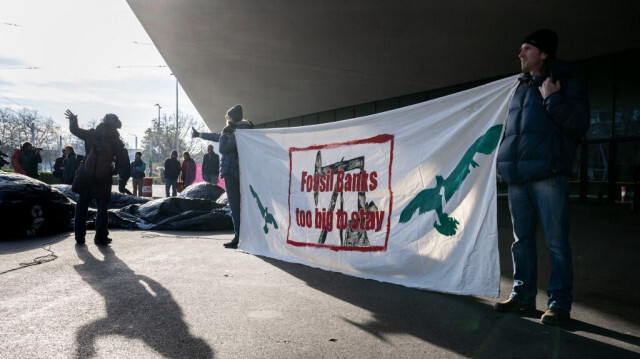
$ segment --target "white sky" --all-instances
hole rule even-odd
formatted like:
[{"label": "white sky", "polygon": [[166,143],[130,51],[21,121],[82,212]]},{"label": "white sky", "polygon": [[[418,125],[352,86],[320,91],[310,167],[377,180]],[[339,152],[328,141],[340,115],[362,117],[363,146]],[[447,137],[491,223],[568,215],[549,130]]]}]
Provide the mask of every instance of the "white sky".
[{"label": "white sky", "polygon": [[[125,0],[0,0],[0,106],[15,109],[27,108],[37,110],[40,115],[53,118],[67,132],[68,122],[63,115],[67,108],[78,114],[81,126],[92,120],[99,120],[108,112],[117,114],[123,123],[121,134],[133,148],[136,134],[139,148],[144,131],[158,115],[157,102],[161,105],[161,116],[175,114],[176,108],[176,80]],[[190,115],[201,121],[200,116],[180,86],[178,104],[181,113]]]}]

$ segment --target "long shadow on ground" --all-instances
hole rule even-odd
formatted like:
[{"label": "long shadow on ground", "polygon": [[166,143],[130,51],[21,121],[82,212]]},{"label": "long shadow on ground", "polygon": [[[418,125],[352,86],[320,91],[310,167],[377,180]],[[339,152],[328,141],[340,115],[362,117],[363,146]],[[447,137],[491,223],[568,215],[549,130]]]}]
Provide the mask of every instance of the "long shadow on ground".
[{"label": "long shadow on ground", "polygon": [[97,260],[85,245],[76,245],[77,256],[85,263],[74,267],[84,280],[97,292],[104,297],[107,316],[85,325],[76,332],[76,358],[87,358],[95,355],[95,342],[100,336],[119,335],[134,339],[139,339],[166,358],[212,358],[214,353],[205,341],[190,334],[189,329],[182,316],[182,310],[173,298],[170,292],[160,284],[150,278],[137,274],[116,256],[112,248],[108,246],[98,246],[104,256],[104,260]]},{"label": "long shadow on ground", "polygon": [[396,285],[358,278],[264,257],[260,257],[265,261],[302,280],[315,289],[370,312],[375,319],[361,323],[356,323],[346,319],[345,321],[386,342],[386,337],[395,334],[409,334],[435,346],[446,348],[462,355],[477,358],[552,357],[591,357],[638,358],[638,353],[577,335],[571,331],[586,331],[626,341],[636,345],[640,344],[639,338],[618,333],[573,320],[568,329],[541,325],[536,321],[514,315],[497,313],[488,304],[479,302],[476,298],[443,294],[408,288]]},{"label": "long shadow on ground", "polygon": [[[630,346],[640,347],[640,337],[577,320],[573,320],[561,328],[542,325],[538,320],[543,312],[532,313],[529,317],[498,313],[488,304],[473,297],[457,296],[419,290],[391,284],[362,279],[269,258],[261,257],[265,261],[304,281],[313,288],[371,312],[374,319],[363,323],[348,322],[383,341],[387,336],[398,333],[411,335],[435,346],[446,348],[462,355],[477,358],[550,357],[593,357],[638,358],[638,353],[623,348]],[[638,323],[637,301],[638,289],[630,288],[629,283],[640,275],[633,249],[639,248],[640,226],[634,225],[630,214],[618,208],[576,205],[572,209],[572,241],[576,269],[575,288],[576,302],[586,306],[633,323]],[[510,246],[512,241],[510,220],[506,201],[499,201],[500,253],[503,280],[511,282],[511,268]],[[549,276],[547,252],[540,232],[539,249],[539,271],[540,296],[545,296],[544,287]],[[594,340],[576,333],[585,333],[589,336],[604,337],[603,341]],[[616,345],[608,344],[615,341],[626,344]]]}]

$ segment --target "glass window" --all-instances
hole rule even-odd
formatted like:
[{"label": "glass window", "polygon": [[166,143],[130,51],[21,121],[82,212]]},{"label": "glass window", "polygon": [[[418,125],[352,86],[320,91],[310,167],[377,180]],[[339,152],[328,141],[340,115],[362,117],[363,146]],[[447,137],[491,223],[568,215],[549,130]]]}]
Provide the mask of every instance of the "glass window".
[{"label": "glass window", "polygon": [[326,111],[320,113],[318,119],[318,123],[326,123],[333,122],[337,119],[335,119],[336,115],[335,116],[335,111]]},{"label": "glass window", "polygon": [[573,163],[573,166],[571,174],[569,180],[574,181],[579,181],[580,177],[581,156],[581,149],[582,145],[579,145],[576,152],[576,157]]},{"label": "glass window", "polygon": [[404,96],[400,98],[400,105],[403,106],[407,106],[419,103],[426,101],[427,97],[425,93],[420,93],[418,94],[413,94]]},{"label": "glass window", "polygon": [[640,73],[636,69],[640,61],[640,50],[621,55],[617,58],[616,67],[616,93],[615,132],[615,137],[621,137],[640,136]]},{"label": "glass window", "polygon": [[629,142],[619,143],[617,146],[617,157],[618,167],[617,174],[617,180],[621,182],[633,182],[633,173],[635,166],[640,165],[640,141],[635,142]]},{"label": "glass window", "polygon": [[588,180],[597,182],[601,181],[605,183],[608,179],[608,172],[609,150],[609,143],[597,143],[588,145],[587,176]]},{"label": "glass window", "polygon": [[614,62],[612,57],[604,57],[591,60],[588,62],[587,71],[587,87],[591,110],[591,124],[587,134],[587,139],[603,139],[612,137],[613,115],[613,74]]},{"label": "glass window", "polygon": [[352,107],[344,107],[346,108],[341,108],[336,110],[335,113],[335,120],[338,121],[354,118],[354,108]]},{"label": "glass window", "polygon": [[396,109],[401,106],[400,105],[399,98],[393,98],[391,99],[379,101],[376,102],[375,109],[377,113],[388,111],[395,109]]},{"label": "glass window", "polygon": [[374,114],[376,109],[375,104],[373,103],[365,103],[367,104],[363,104],[354,106],[354,110],[355,116],[353,117],[362,117]]},{"label": "glass window", "polygon": [[591,199],[603,200],[607,194],[608,182],[609,172],[608,174],[609,158],[609,143],[596,143],[588,145],[587,174],[588,185],[587,188],[587,197]]},{"label": "glass window", "polygon": [[288,124],[289,122],[289,127],[295,127],[302,126],[303,122],[303,121],[302,117],[293,117],[295,118],[290,118]]}]

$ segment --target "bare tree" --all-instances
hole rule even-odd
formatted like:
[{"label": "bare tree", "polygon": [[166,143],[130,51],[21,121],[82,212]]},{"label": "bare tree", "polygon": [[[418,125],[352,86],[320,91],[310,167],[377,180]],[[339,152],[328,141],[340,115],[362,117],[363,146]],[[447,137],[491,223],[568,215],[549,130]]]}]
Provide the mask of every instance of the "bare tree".
[{"label": "bare tree", "polygon": [[59,140],[60,126],[56,124],[51,117],[46,118],[38,114],[38,111],[25,108],[19,111],[5,108],[0,110],[0,138],[3,152],[12,153],[15,148],[20,146],[24,141],[30,141],[36,148],[42,148],[41,155],[43,160],[42,169],[50,169],[52,163],[59,154]]},{"label": "bare tree", "polygon": [[[176,128],[175,115],[165,116],[159,119],[155,118],[152,121],[152,126],[146,129],[142,141],[144,148],[142,152],[143,158],[149,167],[153,167],[152,169],[154,173],[157,166],[162,166],[166,158],[170,155],[171,151],[177,148],[175,141]],[[204,122],[195,120],[193,116],[188,114],[179,113],[179,131],[178,135],[179,147],[182,152],[186,151],[191,153],[193,158],[197,159],[192,152],[196,150],[195,156],[201,154],[198,143],[191,137],[191,127],[195,127],[201,131],[206,128]]]}]

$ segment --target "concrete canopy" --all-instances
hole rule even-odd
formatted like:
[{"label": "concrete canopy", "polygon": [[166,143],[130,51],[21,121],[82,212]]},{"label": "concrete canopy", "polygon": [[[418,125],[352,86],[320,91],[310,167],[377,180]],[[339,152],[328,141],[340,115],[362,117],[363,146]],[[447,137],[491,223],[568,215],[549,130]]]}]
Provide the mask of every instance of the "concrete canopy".
[{"label": "concrete canopy", "polygon": [[490,0],[484,1],[426,1],[334,0],[312,1],[289,0],[271,1],[245,0],[128,0],[129,4],[210,129],[215,132],[224,126],[224,114],[233,104],[243,104],[245,117],[258,124],[487,78],[516,73],[519,69],[517,51],[524,36],[542,27],[554,29],[560,36],[559,57],[572,61],[640,47],[640,0],[602,1],[550,1],[534,2]]}]

